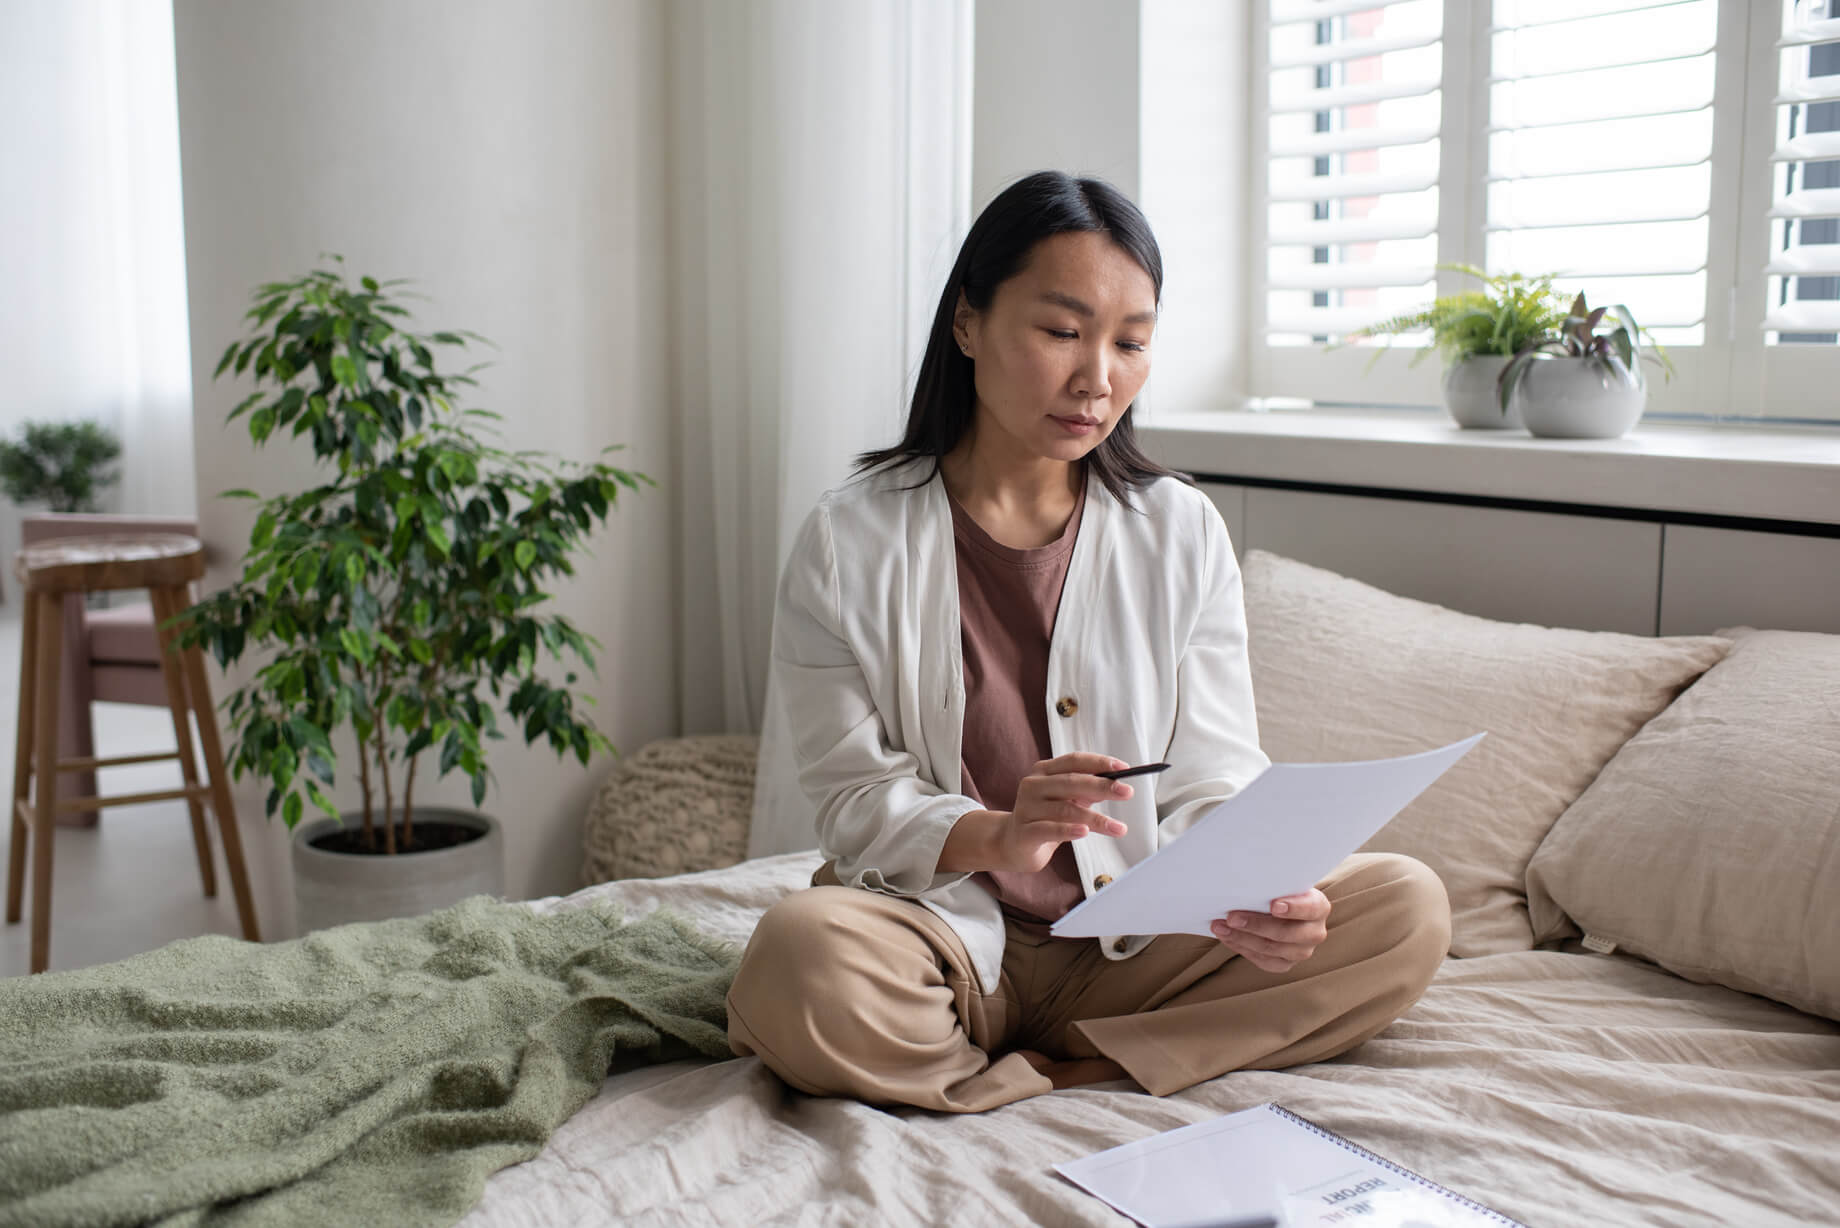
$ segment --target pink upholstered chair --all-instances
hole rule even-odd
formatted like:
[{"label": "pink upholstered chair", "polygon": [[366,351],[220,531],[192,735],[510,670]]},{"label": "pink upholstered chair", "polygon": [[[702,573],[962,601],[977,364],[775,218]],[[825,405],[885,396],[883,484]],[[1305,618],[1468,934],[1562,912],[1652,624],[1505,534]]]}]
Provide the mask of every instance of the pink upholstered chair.
[{"label": "pink upholstered chair", "polygon": [[[59,758],[94,757],[90,703],[100,701],[168,707],[150,604],[143,602],[115,608],[88,609],[81,593],[65,597],[60,678],[58,749]],[[22,518],[23,546],[54,538],[133,532],[198,534],[197,522],[191,518],[123,516],[94,514],[40,514]],[[59,790],[69,797],[94,796],[97,790],[94,771],[67,773]],[[60,825],[89,826],[97,823],[98,811],[60,815]]]}]

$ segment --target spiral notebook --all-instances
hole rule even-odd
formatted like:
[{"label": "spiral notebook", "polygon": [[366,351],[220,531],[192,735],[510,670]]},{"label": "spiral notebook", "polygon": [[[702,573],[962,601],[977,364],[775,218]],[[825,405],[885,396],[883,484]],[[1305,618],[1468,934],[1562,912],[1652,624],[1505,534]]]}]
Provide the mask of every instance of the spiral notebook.
[{"label": "spiral notebook", "polygon": [[1523,1228],[1516,1221],[1463,1197],[1271,1102],[1210,1121],[1176,1129],[1055,1167],[1064,1177],[1148,1228],[1315,1228],[1340,1224],[1370,1228]]}]

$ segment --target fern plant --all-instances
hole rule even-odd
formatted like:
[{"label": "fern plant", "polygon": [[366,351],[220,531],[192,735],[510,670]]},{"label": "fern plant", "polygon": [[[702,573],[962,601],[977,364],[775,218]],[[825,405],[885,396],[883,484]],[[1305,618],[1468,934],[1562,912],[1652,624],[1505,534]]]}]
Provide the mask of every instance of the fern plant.
[{"label": "fern plant", "polygon": [[[1439,297],[1422,310],[1390,318],[1345,336],[1343,344],[1360,339],[1431,332],[1434,348],[1448,366],[1472,357],[1494,355],[1511,358],[1531,342],[1549,337],[1562,326],[1568,314],[1563,297],[1553,290],[1554,275],[1490,274],[1469,264],[1451,263],[1436,267],[1460,272],[1483,283],[1483,288]],[[1408,366],[1416,366],[1430,350],[1422,348],[1413,355]],[[1390,341],[1370,358],[1368,369],[1390,345]]]}]

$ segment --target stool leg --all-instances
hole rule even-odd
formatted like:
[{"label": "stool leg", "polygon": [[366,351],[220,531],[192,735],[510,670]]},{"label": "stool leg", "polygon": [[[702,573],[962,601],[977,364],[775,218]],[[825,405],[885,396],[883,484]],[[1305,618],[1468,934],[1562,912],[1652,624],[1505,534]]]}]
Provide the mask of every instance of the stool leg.
[{"label": "stool leg", "polygon": [[58,697],[61,645],[63,625],[60,593],[38,593],[38,654],[34,726],[36,790],[33,817],[31,951],[31,972],[43,972],[48,964],[51,912],[53,847],[56,824]]},{"label": "stool leg", "polygon": [[[191,735],[191,722],[178,660],[172,653],[173,633],[163,625],[184,608],[171,589],[156,588],[149,590],[159,647],[159,663],[168,699],[184,784],[188,788],[195,788],[199,782]],[[214,867],[202,800],[196,795],[186,798],[205,896],[213,899],[217,893]]]},{"label": "stool leg", "polygon": [[199,738],[211,787],[212,807],[216,816],[244,938],[253,942],[260,942],[259,929],[243,855],[241,840],[221,747],[213,702],[201,651],[195,646],[181,652],[189,699],[197,718]]},{"label": "stool leg", "polygon": [[20,806],[30,804],[30,781],[32,764],[37,666],[37,595],[28,589],[23,595],[24,608],[17,713],[16,745],[12,799],[9,809],[11,824],[11,840],[9,848],[6,923],[15,924],[21,920],[26,854],[30,839],[28,822],[20,815]]}]

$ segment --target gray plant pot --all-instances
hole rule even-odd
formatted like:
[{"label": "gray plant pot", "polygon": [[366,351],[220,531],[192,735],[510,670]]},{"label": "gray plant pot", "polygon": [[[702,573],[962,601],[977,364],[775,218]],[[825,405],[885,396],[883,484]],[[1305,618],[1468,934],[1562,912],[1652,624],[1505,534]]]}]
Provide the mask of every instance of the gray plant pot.
[{"label": "gray plant pot", "polygon": [[1505,415],[1500,408],[1497,378],[1510,358],[1502,355],[1484,355],[1464,359],[1446,369],[1443,378],[1443,394],[1446,408],[1459,427],[1470,429],[1520,429],[1523,425],[1518,407],[1512,404]]},{"label": "gray plant pot", "polygon": [[417,807],[415,820],[453,823],[481,830],[486,834],[468,843],[438,850],[391,855],[349,854],[312,848],[311,840],[340,826],[361,827],[362,815],[346,813],[341,820],[322,818],[300,825],[293,834],[291,857],[299,934],[346,923],[425,914],[479,894],[503,896],[503,835],[497,820],[481,813],[433,807]]},{"label": "gray plant pot", "polygon": [[1605,439],[1619,437],[1635,426],[1646,409],[1647,384],[1637,375],[1626,381],[1604,365],[1587,359],[1566,357],[1532,362],[1514,389],[1513,404],[1519,409],[1528,430],[1536,436],[1555,438]]}]

